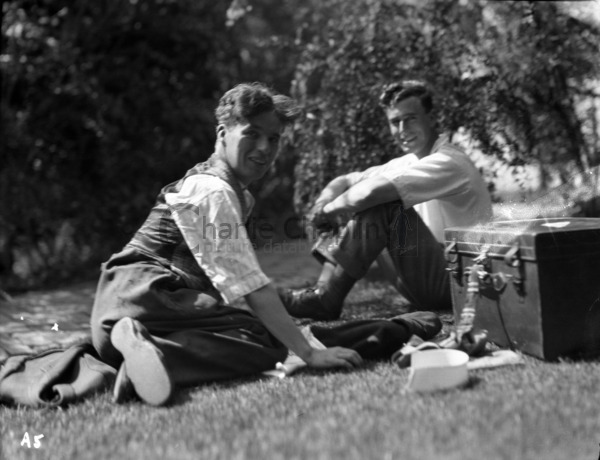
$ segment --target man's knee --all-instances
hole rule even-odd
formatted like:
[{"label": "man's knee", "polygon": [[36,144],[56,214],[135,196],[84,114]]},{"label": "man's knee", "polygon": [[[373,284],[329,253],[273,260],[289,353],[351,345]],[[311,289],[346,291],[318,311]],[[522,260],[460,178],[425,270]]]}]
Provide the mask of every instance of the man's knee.
[{"label": "man's knee", "polygon": [[355,214],[352,220],[354,226],[356,226],[354,233],[369,238],[380,238],[382,232],[387,235],[399,228],[398,224],[404,225],[407,213],[404,209],[401,201],[395,201],[393,202],[383,203],[364,210]]},{"label": "man's knee", "polygon": [[389,202],[379,204],[366,209],[355,214],[361,219],[372,220],[378,219],[382,217],[387,219],[392,218],[399,213],[404,212],[404,208],[401,200]]}]

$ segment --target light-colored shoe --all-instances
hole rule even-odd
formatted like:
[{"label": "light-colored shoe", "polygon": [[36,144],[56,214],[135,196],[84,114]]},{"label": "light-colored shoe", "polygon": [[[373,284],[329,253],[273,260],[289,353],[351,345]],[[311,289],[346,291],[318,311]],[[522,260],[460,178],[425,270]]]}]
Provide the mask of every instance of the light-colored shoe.
[{"label": "light-colored shoe", "polygon": [[[124,363],[119,372],[124,371],[120,382],[126,384],[125,378],[130,381],[137,395],[148,404],[159,406],[167,403],[173,393],[173,385],[165,364],[163,355],[144,326],[139,321],[125,316],[115,324],[111,333],[111,341],[114,347],[123,355]],[[115,392],[120,390],[115,386]]]}]

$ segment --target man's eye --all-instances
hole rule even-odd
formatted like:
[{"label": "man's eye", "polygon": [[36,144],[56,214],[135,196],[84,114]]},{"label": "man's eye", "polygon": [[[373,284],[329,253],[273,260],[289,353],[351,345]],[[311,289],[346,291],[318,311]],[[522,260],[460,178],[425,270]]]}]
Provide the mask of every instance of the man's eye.
[{"label": "man's eye", "polygon": [[246,131],[245,135],[248,137],[255,139],[259,136],[259,134],[258,132],[253,130],[248,130],[250,131]]},{"label": "man's eye", "polygon": [[269,142],[272,143],[278,143],[280,139],[280,136],[272,136],[269,138]]}]

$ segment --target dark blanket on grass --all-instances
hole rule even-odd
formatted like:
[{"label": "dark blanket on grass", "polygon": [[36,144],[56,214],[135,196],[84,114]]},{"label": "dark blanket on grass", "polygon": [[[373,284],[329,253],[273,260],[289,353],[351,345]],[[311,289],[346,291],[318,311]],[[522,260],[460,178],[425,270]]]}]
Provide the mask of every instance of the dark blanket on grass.
[{"label": "dark blanket on grass", "polygon": [[2,365],[0,369],[0,403],[38,407],[64,406],[112,386],[116,378],[117,370],[100,360],[91,342],[86,341],[65,349],[61,348],[50,349],[36,354],[11,356]]}]

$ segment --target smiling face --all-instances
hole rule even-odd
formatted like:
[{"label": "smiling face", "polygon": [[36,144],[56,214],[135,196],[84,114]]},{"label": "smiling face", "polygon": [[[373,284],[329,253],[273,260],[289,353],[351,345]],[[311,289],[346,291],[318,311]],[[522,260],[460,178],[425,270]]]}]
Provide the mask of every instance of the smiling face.
[{"label": "smiling face", "polygon": [[429,154],[437,136],[430,116],[423,107],[418,97],[414,96],[402,100],[386,109],[386,114],[390,127],[391,133],[402,149],[404,153],[413,153],[421,158]]},{"label": "smiling face", "polygon": [[229,126],[219,125],[217,132],[218,136],[218,142],[224,154],[225,159],[242,185],[246,186],[250,183],[261,178],[268,171],[276,157],[279,147],[279,142],[284,126],[274,111],[261,113],[246,120]]}]

